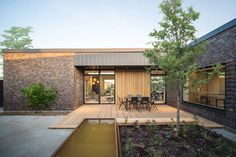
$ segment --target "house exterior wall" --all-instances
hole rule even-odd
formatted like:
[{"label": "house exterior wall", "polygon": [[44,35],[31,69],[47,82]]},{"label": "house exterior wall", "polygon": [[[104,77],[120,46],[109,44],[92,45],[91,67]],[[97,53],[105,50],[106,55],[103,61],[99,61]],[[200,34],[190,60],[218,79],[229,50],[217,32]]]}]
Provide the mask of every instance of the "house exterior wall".
[{"label": "house exterior wall", "polygon": [[56,88],[58,95],[56,102],[52,106],[53,109],[71,109],[73,104],[74,74],[74,66],[73,60],[74,54],[72,53],[29,53],[31,52],[23,53],[13,53],[9,52],[4,54],[4,110],[20,110],[25,108],[25,98],[21,94],[21,89],[33,83],[40,82],[49,87]]},{"label": "house exterior wall", "polygon": [[83,84],[83,71],[78,68],[79,67],[74,67],[74,98],[73,109],[77,108],[83,104],[84,104],[84,99],[83,101],[84,97]]},{"label": "house exterior wall", "polygon": [[[226,90],[225,97],[225,109],[219,109],[207,106],[199,105],[187,102],[182,102],[181,109],[188,111],[206,118],[217,122],[232,128],[236,128],[236,25],[208,39],[208,43],[206,53],[200,57],[197,64],[201,67],[207,67],[212,65],[216,63],[225,63],[225,76],[226,82],[225,86]],[[167,104],[176,106],[173,102],[173,98],[176,98],[176,92],[169,90],[167,93]]]},{"label": "house exterior wall", "polygon": [[119,104],[118,99],[118,95],[121,99],[129,94],[135,95],[140,94],[144,96],[148,96],[149,97],[151,93],[150,92],[150,73],[148,73],[144,68],[142,69],[116,69],[115,75],[116,93],[116,103]]}]

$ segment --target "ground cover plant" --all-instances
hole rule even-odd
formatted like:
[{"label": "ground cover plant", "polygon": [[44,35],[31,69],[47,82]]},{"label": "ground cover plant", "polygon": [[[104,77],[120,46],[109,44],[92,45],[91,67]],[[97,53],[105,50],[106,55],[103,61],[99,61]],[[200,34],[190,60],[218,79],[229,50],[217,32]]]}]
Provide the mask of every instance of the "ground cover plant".
[{"label": "ground cover plant", "polygon": [[149,121],[144,125],[138,125],[138,122],[136,122],[132,125],[127,125],[119,126],[120,139],[122,156],[125,157],[223,157],[236,157],[236,143],[235,143],[208,129],[202,126],[199,126],[197,122],[190,123],[181,125],[179,131],[177,131],[175,122],[168,125],[156,125],[156,121]]}]

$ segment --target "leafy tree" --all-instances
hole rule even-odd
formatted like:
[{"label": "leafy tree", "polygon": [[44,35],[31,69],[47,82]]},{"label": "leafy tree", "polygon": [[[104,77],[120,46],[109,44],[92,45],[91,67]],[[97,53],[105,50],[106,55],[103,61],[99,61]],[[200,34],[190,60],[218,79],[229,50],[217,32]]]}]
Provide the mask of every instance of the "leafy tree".
[{"label": "leafy tree", "polygon": [[[182,7],[182,0],[164,0],[160,5],[161,12],[163,13],[163,19],[160,23],[160,29],[158,30],[154,29],[149,35],[154,38],[152,44],[154,48],[146,50],[145,55],[153,65],[151,68],[160,69],[164,70],[165,74],[164,78],[165,84],[170,85],[177,90],[177,115],[177,130],[179,130],[180,114],[179,108],[181,101],[182,87],[186,82],[188,77],[189,79],[192,73],[197,70],[197,66],[196,62],[199,56],[203,54],[205,49],[206,43],[200,43],[196,45],[192,46],[189,42],[196,40],[195,35],[196,30],[193,25],[193,22],[198,19],[200,14],[191,7],[188,7],[186,11]],[[194,82],[196,84],[206,82],[206,81],[199,80]]]},{"label": "leafy tree", "polygon": [[29,36],[29,32],[30,34],[32,31],[32,27],[18,27],[14,26],[9,29],[10,30],[5,30],[3,35],[2,36],[4,39],[0,44],[2,46],[5,48],[10,49],[25,49],[30,48],[32,47],[31,42],[32,44],[32,40]]},{"label": "leafy tree", "polygon": [[[31,42],[32,44],[32,40],[29,36],[29,32],[30,34],[32,31],[32,27],[18,27],[14,26],[9,29],[4,31],[4,35],[3,33],[2,36],[4,39],[0,44],[3,48],[10,49],[25,49],[30,48],[32,47]],[[0,57],[2,61],[2,50],[0,50]],[[3,68],[1,67],[3,66],[1,61],[0,66],[1,72]],[[0,76],[0,79],[2,79],[2,76]]]},{"label": "leafy tree", "polygon": [[46,88],[43,84],[39,83],[34,83],[36,84],[33,84],[23,88],[21,92],[24,97],[25,95],[27,102],[27,107],[38,112],[41,110],[46,109],[50,109],[50,102],[51,104],[54,100],[55,101],[57,95],[55,90],[50,88]]}]

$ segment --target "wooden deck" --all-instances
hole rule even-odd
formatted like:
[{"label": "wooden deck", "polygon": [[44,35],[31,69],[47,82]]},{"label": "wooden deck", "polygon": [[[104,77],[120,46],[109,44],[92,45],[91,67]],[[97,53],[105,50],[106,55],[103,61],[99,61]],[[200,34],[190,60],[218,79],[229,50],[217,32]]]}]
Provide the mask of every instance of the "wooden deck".
[{"label": "wooden deck", "polygon": [[[118,109],[116,105],[82,105],[82,106],[68,114],[65,118],[57,123],[50,126],[48,127],[54,129],[59,129],[59,128],[63,129],[67,128],[68,129],[76,128],[85,118],[115,118],[118,124],[119,123],[124,123],[126,118],[128,123],[132,123],[137,120],[141,123],[143,123],[147,121],[148,120],[154,120],[158,123],[162,124],[171,122],[171,118],[175,120],[176,120],[176,109],[173,107],[166,105],[158,105],[157,108],[153,108],[150,112],[146,110],[137,111],[133,109],[130,110],[132,111],[126,111],[124,108]],[[198,116],[200,125],[203,125],[207,127],[211,127],[215,128],[224,127],[221,125],[216,123],[200,117],[199,118]],[[193,121],[193,119],[194,115],[190,113],[182,111],[180,111],[181,117],[181,121],[189,122]]]}]

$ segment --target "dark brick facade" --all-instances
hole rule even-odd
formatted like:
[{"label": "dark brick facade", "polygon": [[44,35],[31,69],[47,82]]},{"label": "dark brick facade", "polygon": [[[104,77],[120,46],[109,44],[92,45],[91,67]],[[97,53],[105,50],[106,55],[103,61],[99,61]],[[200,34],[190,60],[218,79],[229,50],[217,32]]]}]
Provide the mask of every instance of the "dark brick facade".
[{"label": "dark brick facade", "polygon": [[210,66],[216,63],[224,63],[236,58],[236,26],[233,27],[212,37],[208,39],[208,43],[206,53],[200,58],[198,63],[200,67],[205,67]]},{"label": "dark brick facade", "polygon": [[74,53],[32,53],[4,53],[4,110],[19,110],[24,109],[25,100],[20,92],[22,88],[33,83],[40,82],[47,86],[52,87],[56,89],[58,93],[58,97],[56,101],[52,106],[53,109],[69,109],[73,108],[74,88]]},{"label": "dark brick facade", "polygon": [[83,74],[82,70],[78,69],[80,68],[74,67],[74,101],[73,108],[77,108],[78,107],[84,103],[83,100],[84,95],[82,94],[84,93],[83,90]]},{"label": "dark brick facade", "polygon": [[0,80],[0,107],[3,107],[3,80]]},{"label": "dark brick facade", "polygon": [[[209,106],[199,105],[187,102],[182,102],[181,109],[188,111],[206,118],[232,128],[236,129],[236,26],[234,26],[209,38],[207,47],[206,52],[203,56],[200,57],[198,64],[201,67],[208,67],[216,63],[221,63],[225,64],[225,86],[226,90],[225,97],[225,109],[221,109],[215,108]],[[167,90],[167,104],[175,106],[172,99],[176,97],[176,92]]]}]

